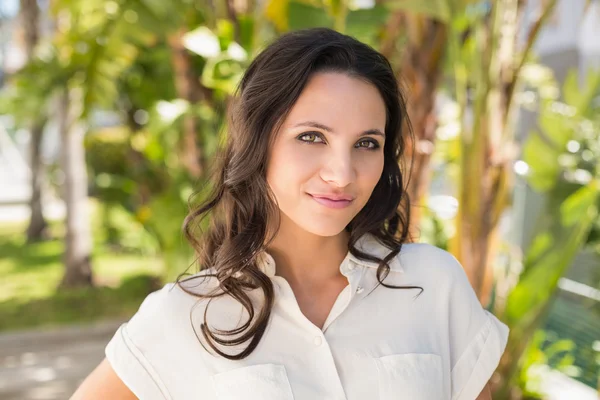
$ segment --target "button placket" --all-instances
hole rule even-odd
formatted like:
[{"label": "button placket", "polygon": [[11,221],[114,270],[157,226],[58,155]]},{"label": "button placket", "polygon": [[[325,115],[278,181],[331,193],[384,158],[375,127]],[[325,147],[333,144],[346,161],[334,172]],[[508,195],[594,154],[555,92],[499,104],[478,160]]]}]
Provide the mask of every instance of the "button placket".
[{"label": "button placket", "polygon": [[364,268],[359,268],[362,267],[351,260],[347,259],[341,267],[342,274],[348,279],[349,285],[343,290],[333,306],[328,317],[325,322],[322,330],[325,332],[331,325],[346,309],[350,304],[355,294],[357,287],[360,283],[364,274]]}]

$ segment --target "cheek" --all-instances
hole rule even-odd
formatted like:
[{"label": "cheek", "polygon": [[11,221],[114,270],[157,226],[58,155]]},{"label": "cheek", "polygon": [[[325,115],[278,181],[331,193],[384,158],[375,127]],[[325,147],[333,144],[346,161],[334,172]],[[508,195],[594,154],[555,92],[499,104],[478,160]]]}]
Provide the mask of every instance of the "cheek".
[{"label": "cheek", "polygon": [[383,170],[384,163],[383,154],[379,157],[371,157],[361,160],[361,165],[359,169],[361,186],[368,196],[369,197],[372,191],[380,180]]},{"label": "cheek", "polygon": [[280,192],[295,192],[300,189],[302,183],[308,181],[314,173],[318,163],[315,157],[302,146],[280,145],[273,149],[272,156],[267,166],[267,181],[278,197],[284,194]]}]

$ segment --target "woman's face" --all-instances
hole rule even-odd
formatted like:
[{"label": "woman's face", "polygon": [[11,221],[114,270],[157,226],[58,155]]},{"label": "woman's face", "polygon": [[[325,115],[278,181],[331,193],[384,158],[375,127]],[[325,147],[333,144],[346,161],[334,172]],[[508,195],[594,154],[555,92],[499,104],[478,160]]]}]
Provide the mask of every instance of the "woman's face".
[{"label": "woman's face", "polygon": [[333,236],[339,234],[367,203],[382,174],[384,163],[384,154],[386,110],[383,99],[375,87],[365,81],[340,73],[318,73],[311,78],[277,134],[270,149],[267,167],[267,181],[273,191],[280,208],[282,226],[291,223],[312,234],[323,236]]}]

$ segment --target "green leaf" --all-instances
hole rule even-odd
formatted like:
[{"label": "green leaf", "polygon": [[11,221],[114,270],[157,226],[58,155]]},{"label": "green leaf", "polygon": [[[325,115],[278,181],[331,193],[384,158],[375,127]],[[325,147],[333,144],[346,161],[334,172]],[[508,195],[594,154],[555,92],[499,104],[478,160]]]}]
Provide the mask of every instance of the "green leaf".
[{"label": "green leaf", "polygon": [[563,85],[563,98],[565,103],[574,105],[579,103],[583,97],[581,91],[578,80],[578,75],[576,69],[570,69],[568,72]]},{"label": "green leaf", "polygon": [[572,351],[575,347],[575,343],[571,340],[565,339],[561,339],[563,340],[558,340],[550,345],[544,350],[548,358],[555,357],[560,353]]},{"label": "green leaf", "polygon": [[289,4],[289,0],[270,0],[267,4],[265,8],[265,17],[274,24],[279,32],[284,32],[289,29],[288,12]]},{"label": "green leaf", "polygon": [[597,106],[593,107],[594,103],[600,96],[600,69],[595,71],[591,71],[587,74],[585,82],[581,88],[582,96],[581,100],[577,103],[575,105],[581,115],[584,117],[592,119],[597,116]]},{"label": "green leaf", "polygon": [[254,17],[250,14],[243,14],[238,16],[238,21],[240,28],[240,45],[250,54],[253,50],[255,39],[254,29],[255,25],[255,21]]},{"label": "green leaf", "polygon": [[79,85],[83,90],[83,116],[87,115],[92,108],[98,106],[108,106],[115,103],[119,95],[117,84],[120,75],[133,64],[140,50],[146,47],[154,40],[156,27],[153,23],[156,19],[151,16],[151,12],[141,0],[124,0],[107,4],[99,1],[79,1],[72,1],[70,8],[72,24],[69,29],[62,28],[57,40],[62,49],[75,49],[63,57],[73,71],[70,84],[75,86]]},{"label": "green leaf", "polygon": [[203,85],[209,88],[222,90],[232,95],[243,75],[244,69],[240,62],[231,58],[231,56],[224,52],[217,57],[212,58],[208,60],[202,72],[201,80]]},{"label": "green leaf", "polygon": [[[584,244],[593,222],[598,214],[596,203],[599,192],[599,183],[595,181],[589,185],[578,190],[559,205],[555,205],[553,201],[548,202],[543,214],[547,223],[541,224],[537,235],[524,260],[523,272],[517,285],[509,295],[506,308],[506,321],[513,327],[519,327],[520,332],[536,328],[550,298],[557,288],[558,282],[572,262],[575,256]],[[560,212],[561,218],[552,217]],[[569,224],[562,223],[565,218]]]},{"label": "green leaf", "polygon": [[523,159],[528,165],[530,169],[527,179],[528,183],[537,191],[543,192],[547,191],[553,187],[557,179],[559,172],[559,167],[557,159],[560,152],[541,138],[537,132],[531,131],[523,147]]},{"label": "green leaf", "polygon": [[433,19],[437,19],[444,22],[449,22],[451,18],[451,8],[448,0],[392,0],[385,2],[385,6],[392,11],[401,10],[411,13],[422,14]]},{"label": "green leaf", "polygon": [[343,8],[343,6],[342,2],[347,0],[324,0],[324,5],[328,8],[331,15],[336,16],[340,13]]},{"label": "green leaf", "polygon": [[230,20],[226,19],[217,19],[217,27],[216,31],[220,45],[220,49],[226,49],[229,45],[231,43],[235,40],[235,29],[234,25]]},{"label": "green leaf", "polygon": [[29,128],[33,117],[41,117],[47,115],[49,101],[57,89],[64,88],[72,72],[69,68],[61,65],[57,57],[57,49],[51,49],[47,59],[34,58],[21,69],[9,78],[11,83],[3,91],[0,113],[9,114],[13,116],[17,125]]},{"label": "green leaf", "polygon": [[580,80],[577,69],[575,68],[569,70],[562,88],[563,96],[565,103],[573,107],[578,115],[587,118],[592,119],[597,116],[594,107],[594,100],[600,96],[600,70],[596,71],[591,71],[585,76],[585,81],[580,86]]},{"label": "green leaf", "polygon": [[539,125],[547,138],[551,139],[557,149],[564,149],[569,141],[573,138],[574,134],[573,125],[571,118],[574,116],[571,109],[567,106],[562,107],[559,102],[545,105],[539,118]]},{"label": "green leaf", "polygon": [[333,28],[333,19],[328,14],[325,9],[321,7],[317,7],[292,0],[293,1],[289,1],[287,13],[289,24],[289,30],[296,30],[317,27],[326,27]]},{"label": "green leaf", "polygon": [[593,212],[596,207],[596,203],[599,193],[599,181],[593,180],[588,185],[584,186],[568,197],[561,206],[561,221],[566,226],[570,226],[581,220],[590,218],[590,212]]},{"label": "green leaf", "polygon": [[361,41],[371,45],[375,45],[376,37],[379,32],[386,22],[389,12],[387,8],[378,5],[369,9],[362,9],[351,11],[348,13],[346,21],[346,31],[345,33],[356,38]]},{"label": "green leaf", "polygon": [[553,244],[553,238],[550,232],[542,232],[535,237],[527,252],[525,262],[527,264],[533,264],[537,260],[541,258],[552,248]]}]

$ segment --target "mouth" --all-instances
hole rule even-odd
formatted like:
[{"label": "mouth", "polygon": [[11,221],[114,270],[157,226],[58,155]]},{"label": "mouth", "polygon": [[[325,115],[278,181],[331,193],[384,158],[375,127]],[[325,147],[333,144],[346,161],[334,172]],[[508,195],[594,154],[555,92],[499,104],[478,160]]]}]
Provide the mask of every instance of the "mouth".
[{"label": "mouth", "polygon": [[336,209],[340,209],[348,207],[352,203],[354,199],[349,196],[335,196],[319,195],[307,194],[311,197],[318,203],[326,207]]}]

